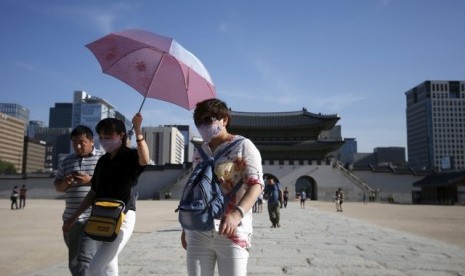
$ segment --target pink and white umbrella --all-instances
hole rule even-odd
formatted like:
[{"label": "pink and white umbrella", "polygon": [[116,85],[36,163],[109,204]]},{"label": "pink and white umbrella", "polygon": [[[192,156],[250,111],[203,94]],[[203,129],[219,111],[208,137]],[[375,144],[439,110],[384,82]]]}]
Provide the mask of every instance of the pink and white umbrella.
[{"label": "pink and white umbrella", "polygon": [[173,39],[142,30],[133,29],[109,34],[85,46],[95,55],[100,64],[103,72],[119,79],[133,88],[145,97],[140,108],[141,109],[147,97],[163,100],[180,106],[189,110],[193,109],[197,103],[203,100],[216,97],[214,85],[208,72],[200,60]]}]

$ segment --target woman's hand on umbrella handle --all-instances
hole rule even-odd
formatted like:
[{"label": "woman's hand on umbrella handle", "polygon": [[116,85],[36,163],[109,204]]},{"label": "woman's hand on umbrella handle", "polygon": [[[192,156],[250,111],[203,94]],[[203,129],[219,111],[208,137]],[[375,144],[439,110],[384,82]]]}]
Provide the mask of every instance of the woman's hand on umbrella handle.
[{"label": "woman's hand on umbrella handle", "polygon": [[141,130],[141,126],[143,118],[141,114],[142,113],[136,113],[133,118],[132,120],[133,128],[137,135]]}]

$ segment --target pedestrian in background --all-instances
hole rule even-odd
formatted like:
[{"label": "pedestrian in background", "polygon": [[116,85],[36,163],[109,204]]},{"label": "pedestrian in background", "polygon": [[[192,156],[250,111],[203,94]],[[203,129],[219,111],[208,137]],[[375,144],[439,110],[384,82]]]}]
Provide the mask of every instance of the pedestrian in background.
[{"label": "pedestrian in background", "polygon": [[[14,187],[10,195],[11,205],[11,210],[16,209],[18,209],[18,205],[17,201],[18,197],[18,192],[17,188],[19,187],[15,186]],[[12,207],[14,206],[15,208]]]},{"label": "pedestrian in background", "polygon": [[267,184],[265,187],[264,193],[267,195],[268,200],[268,208],[269,218],[272,224],[271,227],[274,228],[281,227],[280,222],[280,202],[282,202],[282,192],[280,192],[281,189],[279,183],[275,183],[275,179],[272,177],[268,177],[267,180]]},{"label": "pedestrian in background", "polygon": [[258,213],[262,213],[263,206],[263,202],[264,198],[263,191],[262,191],[259,196],[257,202],[258,200],[258,206],[257,211]]},{"label": "pedestrian in background", "polygon": [[338,189],[335,194],[336,208],[338,213],[339,212],[343,212],[342,203],[343,205],[344,195],[341,188],[338,188]]},{"label": "pedestrian in background", "polygon": [[305,190],[302,190],[300,194],[300,205],[301,209],[304,209],[305,208],[306,194]]},{"label": "pedestrian in background", "polygon": [[286,208],[288,203],[289,194],[288,187],[286,186],[284,191],[283,192],[283,202],[284,208]]},{"label": "pedestrian in background", "polygon": [[23,184],[20,190],[19,195],[19,199],[20,199],[19,203],[19,207],[20,209],[24,209],[26,204],[26,194],[27,190],[25,185]]}]

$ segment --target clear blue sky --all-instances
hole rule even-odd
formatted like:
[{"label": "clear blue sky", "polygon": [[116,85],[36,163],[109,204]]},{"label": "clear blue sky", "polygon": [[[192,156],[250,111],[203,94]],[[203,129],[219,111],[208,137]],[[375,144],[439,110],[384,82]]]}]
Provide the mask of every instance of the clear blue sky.
[{"label": "clear blue sky", "polygon": [[[357,139],[359,152],[372,152],[374,147],[395,146],[406,147],[405,91],[426,80],[465,80],[465,0],[286,0],[184,1],[176,0],[154,1],[147,0],[117,1],[52,1],[2,0],[1,7],[0,28],[1,32],[0,71],[1,87],[0,102],[18,103],[30,109],[30,119],[48,122],[49,109],[57,102],[71,102],[74,90],[84,90],[93,95],[108,100],[129,118],[137,111],[143,97],[121,81],[102,73],[99,64],[85,45],[111,32],[131,28],[139,28],[174,38],[203,62],[213,79],[219,98],[225,100],[234,111],[296,111],[304,107],[313,113],[337,114],[341,117],[342,137]],[[160,124],[188,124],[192,121],[190,112],[171,104],[149,98],[143,108],[144,126],[156,126]]]}]

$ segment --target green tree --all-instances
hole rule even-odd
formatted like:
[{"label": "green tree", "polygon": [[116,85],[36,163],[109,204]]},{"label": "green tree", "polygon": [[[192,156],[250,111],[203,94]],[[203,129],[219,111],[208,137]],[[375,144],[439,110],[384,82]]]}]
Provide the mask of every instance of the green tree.
[{"label": "green tree", "polygon": [[0,160],[0,174],[16,174],[16,169],[13,163],[2,160]]}]

